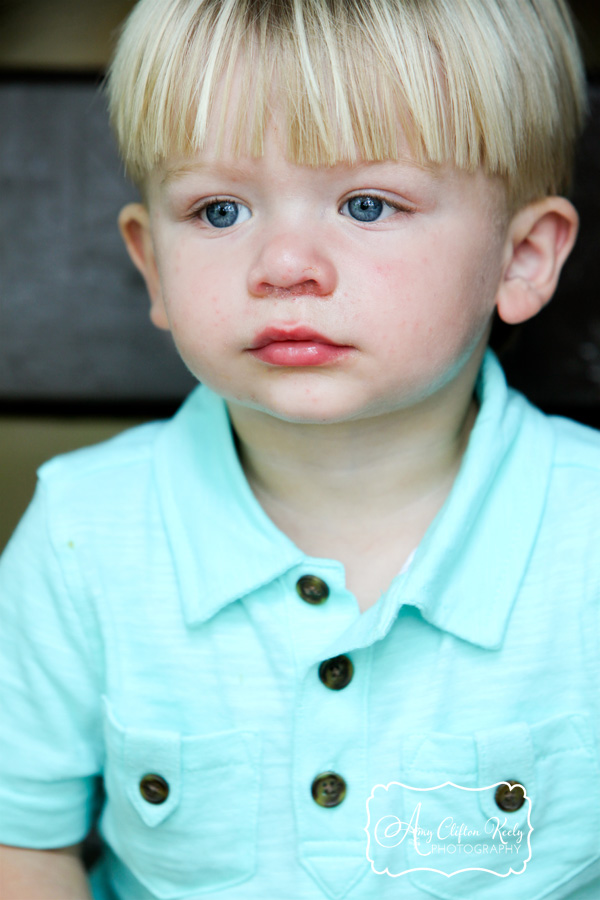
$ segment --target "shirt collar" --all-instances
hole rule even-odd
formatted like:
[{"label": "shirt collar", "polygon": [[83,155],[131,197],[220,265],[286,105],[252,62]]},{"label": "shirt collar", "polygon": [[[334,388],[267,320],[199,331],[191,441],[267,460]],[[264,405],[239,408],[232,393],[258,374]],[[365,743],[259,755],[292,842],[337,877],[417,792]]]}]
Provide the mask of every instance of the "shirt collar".
[{"label": "shirt collar", "polygon": [[[428,622],[465,640],[490,649],[499,647],[537,534],[549,480],[553,451],[552,433],[546,419],[519,394],[507,388],[502,370],[492,351],[487,351],[476,387],[480,408],[463,461],[450,495],[418,547],[408,571],[397,577],[383,600],[363,614],[360,630],[371,641],[385,636],[403,603],[414,605]],[[160,503],[177,574],[185,620],[191,626],[207,620],[221,608],[274,580],[305,560],[304,554],[265,514],[248,485],[238,459],[225,402],[205,386],[196,388],[176,415],[159,432],[154,457]]]},{"label": "shirt collar", "polygon": [[396,614],[401,603],[413,604],[429,622],[479,646],[494,649],[501,645],[511,611],[524,575],[538,532],[545,504],[554,452],[553,433],[546,417],[518,393],[507,388],[503,372],[494,354],[487,351],[476,387],[480,408],[459,472],[447,501],[425,535],[406,574],[395,582],[391,593]]},{"label": "shirt collar", "polygon": [[271,521],[253,495],[239,463],[225,401],[204,386],[199,386],[193,391],[181,408],[159,433],[154,453],[155,471],[161,509],[175,566],[185,619],[189,626],[207,620],[225,605],[270,582],[303,560],[303,554]]}]

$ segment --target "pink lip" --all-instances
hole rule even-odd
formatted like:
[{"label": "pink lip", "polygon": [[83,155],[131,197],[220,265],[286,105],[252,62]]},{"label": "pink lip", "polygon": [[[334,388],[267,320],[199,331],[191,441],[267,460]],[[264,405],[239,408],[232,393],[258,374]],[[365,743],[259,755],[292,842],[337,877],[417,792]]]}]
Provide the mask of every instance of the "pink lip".
[{"label": "pink lip", "polygon": [[272,327],[264,330],[256,336],[249,350],[251,354],[264,362],[279,366],[316,366],[325,365],[332,362],[351,351],[354,347],[337,344],[326,336],[305,327],[298,326],[289,329]]},{"label": "pink lip", "polygon": [[332,341],[327,337],[317,332],[307,328],[299,326],[287,329],[274,327],[265,329],[257,335],[249,349],[252,350],[259,349],[269,344],[278,342],[305,341],[316,342],[333,346],[339,346]]}]

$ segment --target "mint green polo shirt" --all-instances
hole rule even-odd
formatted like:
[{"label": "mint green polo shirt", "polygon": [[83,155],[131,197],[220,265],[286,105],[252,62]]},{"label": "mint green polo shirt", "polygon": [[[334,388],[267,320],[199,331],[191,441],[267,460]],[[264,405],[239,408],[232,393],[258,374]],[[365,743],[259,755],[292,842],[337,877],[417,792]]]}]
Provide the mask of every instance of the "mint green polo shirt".
[{"label": "mint green polo shirt", "polygon": [[[81,841],[96,820],[106,849],[91,878],[95,900],[139,900],[218,897],[224,900],[349,900],[438,898],[589,899],[600,897],[599,636],[600,584],[600,434],[568,420],[547,418],[507,386],[496,358],[488,351],[476,386],[481,406],[453,491],[406,567],[373,606],[361,614],[338,560],[308,557],[271,522],[255,499],[240,468],[224,400],[200,385],[172,419],[135,428],[104,444],[56,458],[40,468],[37,493],[0,562],[0,690],[0,843],[33,848],[61,847]],[[418,807],[424,823],[442,816],[434,860],[412,814]],[[488,827],[496,820],[514,834],[501,843]],[[450,833],[463,819],[471,834]]]}]

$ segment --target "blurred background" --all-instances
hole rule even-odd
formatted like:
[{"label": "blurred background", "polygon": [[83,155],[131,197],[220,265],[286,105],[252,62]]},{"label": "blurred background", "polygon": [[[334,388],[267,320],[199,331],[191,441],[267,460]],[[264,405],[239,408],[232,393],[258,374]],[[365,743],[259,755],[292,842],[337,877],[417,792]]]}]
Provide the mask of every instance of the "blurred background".
[{"label": "blurred background", "polygon": [[[137,196],[124,179],[108,127],[101,81],[120,24],[134,3],[127,0],[0,0],[0,550],[32,497],[37,465],[58,453],[104,439],[139,422],[170,415],[195,383],[178,359],[168,336],[150,326],[144,289],[121,244],[115,221],[120,207]],[[600,243],[600,3],[596,0],[573,0],[590,81],[593,111],[580,153],[574,197],[582,218],[581,240],[568,264],[557,297],[549,307],[510,341],[502,359],[510,382],[548,412],[564,414],[600,428],[600,306],[598,302]]]}]

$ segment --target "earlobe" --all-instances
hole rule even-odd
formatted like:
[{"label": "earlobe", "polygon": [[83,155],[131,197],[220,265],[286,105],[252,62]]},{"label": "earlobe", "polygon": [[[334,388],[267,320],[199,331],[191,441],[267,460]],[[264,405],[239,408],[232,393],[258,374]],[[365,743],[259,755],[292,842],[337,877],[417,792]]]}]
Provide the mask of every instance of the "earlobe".
[{"label": "earlobe", "polygon": [[118,218],[119,228],[129,255],[137,269],[141,272],[146,284],[150,299],[150,318],[154,325],[160,329],[169,330],[169,325],[163,300],[161,287],[151,234],[149,214],[147,209],[142,203],[132,203],[125,206],[121,211]]},{"label": "earlobe", "polygon": [[541,201],[528,205],[517,213],[510,224],[506,247],[506,258],[503,276],[497,298],[497,307],[500,318],[508,324],[518,324],[535,316],[549,301],[555,292],[562,268],[574,245],[577,236],[579,220],[576,210],[569,201],[561,197],[548,197]]}]

